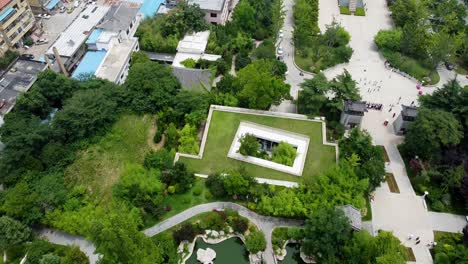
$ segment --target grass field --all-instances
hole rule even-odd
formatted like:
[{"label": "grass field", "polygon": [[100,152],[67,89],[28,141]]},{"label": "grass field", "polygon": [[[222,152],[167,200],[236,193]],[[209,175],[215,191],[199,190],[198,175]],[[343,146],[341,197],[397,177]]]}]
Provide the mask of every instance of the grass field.
[{"label": "grass field", "polygon": [[385,179],[388,185],[391,192],[396,193],[400,193],[400,191],[396,181],[393,174],[391,173],[385,173]]},{"label": "grass field", "polygon": [[[224,171],[237,168],[243,166],[252,176],[257,177],[298,182],[305,177],[311,177],[330,167],[336,162],[335,153],[335,147],[322,144],[322,132],[321,123],[274,117],[262,116],[218,111],[214,111],[212,117],[211,123],[202,160],[183,157],[179,159],[186,164],[197,173],[207,174]],[[303,176],[297,176],[255,165],[235,160],[227,157],[228,152],[239,125],[241,121],[248,121],[301,134],[311,137],[303,172]]]},{"label": "grass field", "polygon": [[112,187],[119,177],[121,170],[126,163],[142,163],[145,155],[150,149],[147,143],[148,133],[150,127],[153,120],[150,116],[144,116],[124,115],[114,125],[112,129],[96,144],[92,145],[79,153],[76,161],[67,168],[65,175],[67,183],[73,185],[81,185],[86,186],[89,193],[93,198],[106,201],[110,200]]}]

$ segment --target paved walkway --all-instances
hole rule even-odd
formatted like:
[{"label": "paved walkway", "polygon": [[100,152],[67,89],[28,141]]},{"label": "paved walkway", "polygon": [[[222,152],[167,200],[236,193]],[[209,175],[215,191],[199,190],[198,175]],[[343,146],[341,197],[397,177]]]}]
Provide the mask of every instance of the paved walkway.
[{"label": "paved walkway", "polygon": [[445,213],[433,212],[429,212],[429,215],[432,222],[432,226],[434,230],[447,232],[458,233],[462,232],[463,229],[467,223],[467,220],[465,216],[451,214]]},{"label": "paved walkway", "polygon": [[151,237],[175,226],[201,213],[212,211],[216,209],[226,209],[228,208],[237,211],[242,216],[247,218],[257,226],[260,230],[264,232],[266,238],[267,244],[266,250],[264,252],[263,257],[268,264],[276,262],[274,258],[274,253],[271,241],[271,234],[274,228],[279,227],[286,227],[299,226],[303,224],[303,221],[270,217],[260,215],[238,204],[229,202],[216,202],[212,203],[202,204],[188,209],[174,216],[143,231],[144,234]]},{"label": "paved walkway", "polygon": [[63,232],[49,228],[42,228],[44,229],[36,230],[37,234],[40,238],[45,239],[52,243],[60,245],[69,246],[73,245],[79,247],[82,252],[86,254],[89,258],[90,264],[96,264],[99,258],[99,254],[95,253],[96,248],[91,242],[87,241],[84,237],[73,235]]}]

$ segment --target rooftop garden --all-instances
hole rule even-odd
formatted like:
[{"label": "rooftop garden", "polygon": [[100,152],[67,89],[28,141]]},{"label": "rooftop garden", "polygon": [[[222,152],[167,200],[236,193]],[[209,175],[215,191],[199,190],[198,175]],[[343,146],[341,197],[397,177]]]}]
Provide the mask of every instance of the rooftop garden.
[{"label": "rooftop garden", "polygon": [[[323,146],[322,123],[303,120],[299,120],[277,117],[255,115],[251,114],[226,112],[214,110],[212,116],[211,122],[203,155],[202,160],[184,157],[180,157],[180,161],[186,164],[191,169],[197,173],[208,174],[229,170],[242,166],[250,174],[255,177],[298,182],[302,178],[290,174],[228,158],[227,155],[233,139],[241,121],[250,121],[258,124],[306,135],[310,137],[310,141],[305,163],[303,177],[307,178],[312,177],[332,166],[336,163],[336,156],[335,147],[326,145]],[[260,155],[260,151],[258,153],[252,155]]]}]

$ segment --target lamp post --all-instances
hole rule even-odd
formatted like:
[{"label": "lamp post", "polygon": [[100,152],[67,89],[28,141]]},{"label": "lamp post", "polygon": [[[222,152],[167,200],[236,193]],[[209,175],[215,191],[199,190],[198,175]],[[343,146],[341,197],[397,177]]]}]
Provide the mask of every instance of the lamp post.
[{"label": "lamp post", "polygon": [[429,193],[428,191],[425,191],[423,196],[422,197],[424,200],[425,198]]}]

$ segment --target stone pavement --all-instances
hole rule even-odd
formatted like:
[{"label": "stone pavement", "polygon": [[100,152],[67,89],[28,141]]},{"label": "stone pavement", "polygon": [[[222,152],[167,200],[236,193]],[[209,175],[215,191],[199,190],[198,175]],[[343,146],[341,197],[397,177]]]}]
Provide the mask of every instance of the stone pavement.
[{"label": "stone pavement", "polygon": [[467,220],[465,216],[451,214],[445,213],[433,212],[429,212],[429,214],[432,224],[432,226],[434,230],[447,232],[458,233],[462,232],[463,229],[467,223]]},{"label": "stone pavement", "polygon": [[69,246],[71,245],[78,246],[83,253],[89,258],[90,264],[96,264],[100,256],[94,252],[96,249],[92,242],[88,241],[83,237],[75,235],[73,235],[63,232],[49,228],[43,228],[35,231],[40,238],[45,239],[52,243],[60,245]]}]

